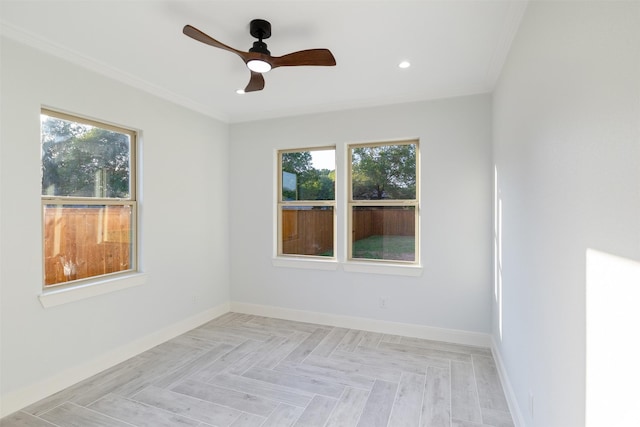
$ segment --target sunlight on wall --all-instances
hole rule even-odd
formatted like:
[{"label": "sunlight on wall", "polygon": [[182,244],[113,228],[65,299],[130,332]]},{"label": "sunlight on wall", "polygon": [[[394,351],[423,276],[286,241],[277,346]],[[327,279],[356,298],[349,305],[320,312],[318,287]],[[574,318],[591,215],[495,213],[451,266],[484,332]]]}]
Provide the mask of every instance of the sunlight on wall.
[{"label": "sunlight on wall", "polygon": [[498,311],[498,324],[500,340],[502,341],[503,322],[502,301],[502,198],[501,200],[498,184],[498,176],[497,165],[494,168],[494,296]]},{"label": "sunlight on wall", "polygon": [[586,249],[586,369],[586,427],[616,426],[615,427],[638,426],[638,403],[640,399],[640,344],[638,338],[640,331],[640,262],[612,255],[592,249]]}]

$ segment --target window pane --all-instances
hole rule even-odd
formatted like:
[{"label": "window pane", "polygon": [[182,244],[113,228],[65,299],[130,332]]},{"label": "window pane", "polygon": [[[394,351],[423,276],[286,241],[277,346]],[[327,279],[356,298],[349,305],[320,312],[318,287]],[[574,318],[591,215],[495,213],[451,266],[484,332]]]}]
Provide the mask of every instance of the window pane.
[{"label": "window pane", "polygon": [[320,150],[289,152],[282,153],[282,201],[308,200],[335,200],[335,150]]},{"label": "window pane", "polygon": [[415,261],[415,207],[387,206],[355,206],[352,211],[352,231],[353,235],[352,246],[352,259],[373,259],[411,261]]},{"label": "window pane", "polygon": [[282,209],[282,253],[289,255],[309,255],[333,257],[334,237],[333,227],[334,215],[332,206],[315,207],[309,206],[284,206]]},{"label": "window pane", "polygon": [[130,135],[85,124],[49,116],[41,114],[42,170],[42,196],[113,198],[130,198],[130,172],[131,142]]},{"label": "window pane", "polygon": [[398,144],[393,145],[353,147],[351,151],[352,167],[352,200],[372,200],[395,199],[412,200],[416,199],[416,144]]},{"label": "window pane", "polygon": [[128,205],[86,205],[82,206],[49,204],[43,207],[44,228],[45,286],[60,284],[70,281],[133,269],[132,231],[133,207]]}]

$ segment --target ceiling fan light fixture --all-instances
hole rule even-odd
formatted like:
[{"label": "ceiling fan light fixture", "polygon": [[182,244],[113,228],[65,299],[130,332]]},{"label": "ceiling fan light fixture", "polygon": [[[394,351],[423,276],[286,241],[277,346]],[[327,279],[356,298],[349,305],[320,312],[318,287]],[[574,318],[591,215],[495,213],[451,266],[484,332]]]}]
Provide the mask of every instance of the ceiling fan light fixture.
[{"label": "ceiling fan light fixture", "polygon": [[247,62],[247,67],[252,71],[259,73],[265,73],[271,70],[271,64],[265,61],[257,59],[254,59]]}]

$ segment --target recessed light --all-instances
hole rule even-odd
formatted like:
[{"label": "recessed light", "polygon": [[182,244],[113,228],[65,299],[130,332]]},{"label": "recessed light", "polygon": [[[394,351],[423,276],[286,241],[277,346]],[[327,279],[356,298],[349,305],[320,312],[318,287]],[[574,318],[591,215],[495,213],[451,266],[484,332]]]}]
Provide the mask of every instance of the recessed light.
[{"label": "recessed light", "polygon": [[405,69],[410,67],[411,66],[410,62],[406,61],[403,61],[398,64],[399,69],[400,68]]},{"label": "recessed light", "polygon": [[245,94],[245,91],[242,89],[238,89],[237,88],[236,93],[240,95]]}]

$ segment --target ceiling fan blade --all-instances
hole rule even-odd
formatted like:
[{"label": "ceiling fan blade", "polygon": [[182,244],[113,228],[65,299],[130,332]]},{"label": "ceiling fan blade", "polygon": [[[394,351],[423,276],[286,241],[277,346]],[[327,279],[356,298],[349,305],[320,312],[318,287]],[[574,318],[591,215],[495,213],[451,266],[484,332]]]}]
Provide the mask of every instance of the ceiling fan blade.
[{"label": "ceiling fan blade", "polygon": [[253,72],[252,70],[251,74],[251,78],[248,84],[244,90],[246,92],[248,92],[259,91],[263,89],[265,85],[265,81],[263,76],[261,73]]},{"label": "ceiling fan blade", "polygon": [[332,53],[327,49],[310,49],[295,52],[279,57],[271,57],[270,61],[273,68],[284,66],[336,66],[336,61]]},{"label": "ceiling fan blade", "polygon": [[186,25],[183,29],[183,33],[188,36],[196,40],[209,45],[225,50],[232,52],[240,56],[244,61],[247,56],[249,52],[240,51],[224,44],[214,39],[208,35],[194,27],[190,25]]}]

